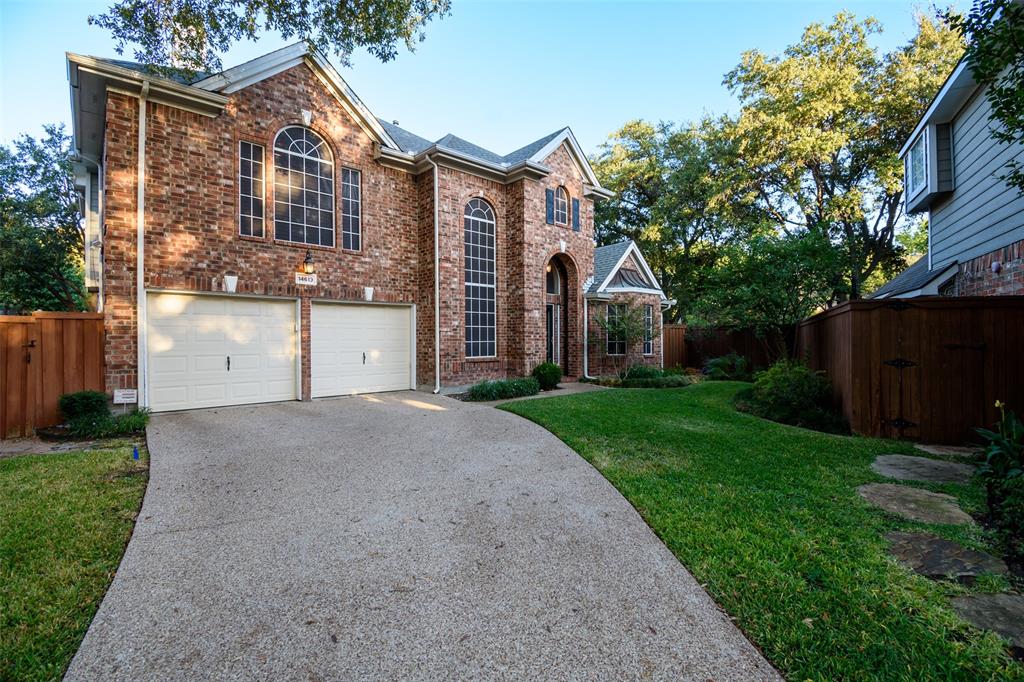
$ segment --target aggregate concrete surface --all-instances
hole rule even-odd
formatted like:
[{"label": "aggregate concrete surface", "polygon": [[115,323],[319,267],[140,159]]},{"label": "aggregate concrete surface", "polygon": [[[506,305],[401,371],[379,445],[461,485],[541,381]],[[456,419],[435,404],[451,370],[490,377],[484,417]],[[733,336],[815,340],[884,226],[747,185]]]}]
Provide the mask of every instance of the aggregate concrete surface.
[{"label": "aggregate concrete surface", "polygon": [[151,478],[139,519],[117,575],[66,675],[69,680],[116,679],[623,679],[776,680],[780,677],[610,484],[584,460],[544,429],[510,413],[422,393],[402,393],[154,415],[150,428]]}]

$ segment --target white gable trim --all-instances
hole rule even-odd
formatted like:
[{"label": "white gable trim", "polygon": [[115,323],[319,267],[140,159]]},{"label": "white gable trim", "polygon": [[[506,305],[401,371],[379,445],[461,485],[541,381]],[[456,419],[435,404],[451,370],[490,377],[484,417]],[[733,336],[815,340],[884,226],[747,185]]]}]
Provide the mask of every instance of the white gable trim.
[{"label": "white gable trim", "polygon": [[231,94],[305,62],[314,73],[367,134],[373,140],[386,147],[398,150],[399,146],[326,58],[314,51],[310,51],[305,43],[300,42],[285,47],[197,82],[193,87],[227,94]]},{"label": "white gable trim", "polygon": [[632,253],[635,258],[647,280],[655,285],[651,289],[639,291],[641,293],[658,293],[662,300],[667,300],[662,289],[660,288],[660,284],[636,244],[630,240],[630,245],[625,251],[594,293],[607,293],[633,291],[635,288],[623,287],[608,288],[608,285]]},{"label": "white gable trim", "polygon": [[589,184],[599,188],[601,186],[587,158],[570,128],[566,127],[562,131],[531,157],[530,161],[540,164],[560,146],[566,142],[574,161]]}]

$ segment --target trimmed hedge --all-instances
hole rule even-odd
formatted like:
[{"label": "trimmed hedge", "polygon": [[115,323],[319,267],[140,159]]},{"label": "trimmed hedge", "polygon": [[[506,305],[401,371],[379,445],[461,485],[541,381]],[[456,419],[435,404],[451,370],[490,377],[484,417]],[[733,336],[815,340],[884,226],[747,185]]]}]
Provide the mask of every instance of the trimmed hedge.
[{"label": "trimmed hedge", "polygon": [[69,421],[69,431],[76,436],[86,438],[103,438],[134,434],[144,431],[149,419],[149,412],[144,409],[136,409],[126,413],[115,415],[88,415],[80,416]]},{"label": "trimmed hedge", "polygon": [[688,377],[681,375],[666,375],[657,377],[627,378],[618,383],[620,388],[650,388],[654,389],[667,388],[680,388],[688,386],[693,382]]},{"label": "trimmed hedge", "polygon": [[830,383],[823,373],[813,371],[801,362],[793,360],[782,360],[756,375],[753,386],[738,393],[735,400],[737,409],[772,421],[829,433],[849,434],[849,424],[833,409]]},{"label": "trimmed hedge", "polygon": [[540,384],[534,376],[514,379],[498,380],[486,380],[471,386],[466,396],[466,400],[473,401],[488,401],[509,399],[537,394],[540,390]]},{"label": "trimmed hedge", "polygon": [[655,366],[636,364],[629,368],[625,376],[625,380],[638,379],[652,379],[665,377],[668,373],[660,368]]},{"label": "trimmed hedge", "polygon": [[84,418],[91,418],[98,419],[110,416],[110,409],[108,397],[105,393],[91,390],[85,390],[61,395],[59,399],[59,408],[65,419],[69,422]]},{"label": "trimmed hedge", "polygon": [[556,388],[562,377],[562,371],[560,366],[553,363],[546,362],[540,364],[533,369],[532,376],[537,379],[541,390],[551,390]]}]

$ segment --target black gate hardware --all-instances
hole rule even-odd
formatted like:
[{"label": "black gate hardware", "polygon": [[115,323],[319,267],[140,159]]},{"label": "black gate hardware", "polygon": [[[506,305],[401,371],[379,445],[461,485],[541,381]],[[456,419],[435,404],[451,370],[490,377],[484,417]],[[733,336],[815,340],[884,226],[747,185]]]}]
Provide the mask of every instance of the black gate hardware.
[{"label": "black gate hardware", "polygon": [[908,428],[917,426],[917,423],[901,418],[897,418],[890,420],[886,420],[886,422],[902,432],[902,430]]},{"label": "black gate hardware", "polygon": [[903,358],[895,358],[895,359],[883,361],[883,364],[894,367],[899,370],[911,367],[917,366],[917,363],[911,360]]}]

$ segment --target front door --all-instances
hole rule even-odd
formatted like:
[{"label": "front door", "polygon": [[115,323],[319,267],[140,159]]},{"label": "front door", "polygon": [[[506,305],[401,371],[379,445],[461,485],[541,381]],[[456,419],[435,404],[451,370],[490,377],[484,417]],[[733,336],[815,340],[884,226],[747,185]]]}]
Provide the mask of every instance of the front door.
[{"label": "front door", "polygon": [[546,306],[546,358],[547,362],[553,363],[561,365],[561,305],[549,303]]}]

